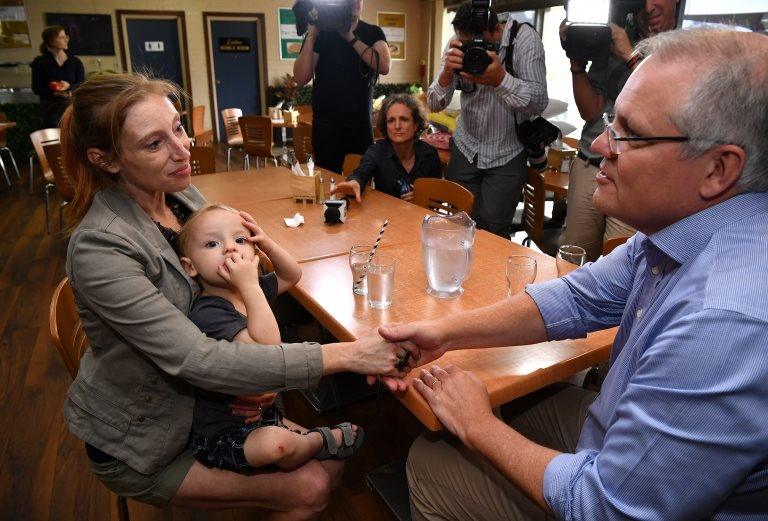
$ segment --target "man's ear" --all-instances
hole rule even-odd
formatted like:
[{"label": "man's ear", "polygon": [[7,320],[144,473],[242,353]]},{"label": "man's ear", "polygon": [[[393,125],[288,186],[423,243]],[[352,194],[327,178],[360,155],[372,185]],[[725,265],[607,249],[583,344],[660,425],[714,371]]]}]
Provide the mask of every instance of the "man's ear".
[{"label": "man's ear", "polygon": [[88,148],[87,153],[88,160],[93,164],[101,169],[113,174],[119,173],[120,169],[118,165],[113,161],[108,159],[106,154],[97,148]]},{"label": "man's ear", "polygon": [[197,277],[198,273],[193,264],[190,258],[186,257],[180,257],[180,262],[183,268],[188,275],[192,278]]},{"label": "man's ear", "polygon": [[746,154],[743,148],[737,145],[729,144],[716,147],[709,154],[711,159],[707,164],[708,171],[700,186],[700,194],[702,198],[709,200],[717,198],[735,187],[743,171],[746,161]]}]

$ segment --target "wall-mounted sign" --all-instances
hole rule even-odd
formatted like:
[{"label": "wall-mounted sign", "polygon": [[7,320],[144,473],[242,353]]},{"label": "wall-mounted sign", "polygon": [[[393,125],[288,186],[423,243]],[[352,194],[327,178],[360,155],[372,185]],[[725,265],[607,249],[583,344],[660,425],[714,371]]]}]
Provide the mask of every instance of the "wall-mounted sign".
[{"label": "wall-mounted sign", "polygon": [[291,8],[279,8],[279,20],[280,48],[280,60],[293,60],[297,58],[301,50],[302,43],[303,39],[297,35],[295,16]]},{"label": "wall-mounted sign", "polygon": [[249,38],[219,37],[218,46],[219,52],[247,53],[251,52],[251,42]]},{"label": "wall-mounted sign", "polygon": [[384,32],[389,47],[391,59],[396,60],[405,60],[406,56],[406,13],[384,12],[377,12],[377,23]]},{"label": "wall-mounted sign", "polygon": [[8,48],[31,47],[31,42],[25,9],[22,0],[0,0],[0,48]]}]

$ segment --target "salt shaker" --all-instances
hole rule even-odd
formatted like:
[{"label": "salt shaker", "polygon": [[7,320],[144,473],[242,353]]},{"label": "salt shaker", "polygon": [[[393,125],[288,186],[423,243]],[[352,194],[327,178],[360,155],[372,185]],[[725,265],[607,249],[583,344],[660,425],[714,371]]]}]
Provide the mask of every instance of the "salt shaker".
[{"label": "salt shaker", "polygon": [[331,178],[329,184],[329,199],[331,200],[335,200],[337,195],[333,194],[333,193],[335,189],[335,182],[333,178]]}]

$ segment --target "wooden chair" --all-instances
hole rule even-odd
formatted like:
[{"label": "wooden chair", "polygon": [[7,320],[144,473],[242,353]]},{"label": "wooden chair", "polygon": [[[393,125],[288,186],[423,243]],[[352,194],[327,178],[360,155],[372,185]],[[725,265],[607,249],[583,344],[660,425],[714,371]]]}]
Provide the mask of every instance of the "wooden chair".
[{"label": "wooden chair", "polygon": [[344,160],[341,174],[345,176],[351,175],[354,171],[358,168],[363,156],[359,154],[346,154]]},{"label": "wooden chair", "polygon": [[55,187],[63,201],[59,207],[60,229],[64,231],[64,208],[74,197],[74,186],[66,173],[61,152],[61,147],[60,143],[54,143],[43,146],[44,153],[53,174]]},{"label": "wooden chair", "polygon": [[210,146],[213,142],[213,132],[211,129],[205,130],[204,125],[205,105],[198,106],[194,106],[192,110],[192,139],[197,146]]},{"label": "wooden chair", "polygon": [[579,140],[575,138],[571,137],[563,137],[562,139],[563,143],[574,149],[579,150]]},{"label": "wooden chair", "polygon": [[243,144],[243,138],[239,124],[239,119],[242,115],[242,110],[238,108],[229,108],[221,111],[221,115],[224,122],[227,142],[227,170],[230,171],[230,165],[231,151],[234,147],[242,150]]},{"label": "wooden chair", "polygon": [[35,154],[30,154],[29,161],[29,174],[30,194],[33,190],[33,165],[34,157],[37,157],[45,183],[44,186],[44,193],[46,216],[46,231],[50,234],[50,212],[49,208],[50,198],[50,193],[55,187],[53,173],[45,156],[43,146],[60,142],[60,129],[56,128],[49,128],[36,131],[30,134],[30,139],[34,148]]},{"label": "wooden chair", "polygon": [[294,153],[297,159],[301,163],[306,163],[308,154],[313,154],[312,139],[312,124],[299,123],[293,132],[293,141]]},{"label": "wooden chair", "polygon": [[258,158],[264,158],[265,168],[268,158],[276,162],[272,152],[273,142],[272,124],[271,119],[267,116],[243,116],[238,119],[243,140],[243,150],[245,154],[243,169],[248,170],[250,166],[250,156],[256,156],[256,166],[258,169]]},{"label": "wooden chair", "polygon": [[523,214],[523,228],[527,236],[523,241],[523,245],[530,246],[532,241],[545,253],[551,256],[555,256],[558,248],[558,237],[563,232],[561,228],[544,230],[545,188],[543,174],[529,167],[528,172],[528,178],[523,190],[524,205]]},{"label": "wooden chair", "polygon": [[[78,371],[80,359],[88,347],[88,340],[83,329],[82,323],[77,311],[73,293],[67,277],[64,277],[54,291],[51,301],[49,313],[49,328],[51,337],[62,360],[71,378],[74,379]],[[118,521],[129,521],[129,514],[126,497],[117,496]]]},{"label": "wooden chair", "polygon": [[211,146],[200,146],[196,145],[190,147],[190,164],[193,176],[198,175],[212,174],[216,172],[215,158],[216,154],[215,149]]},{"label": "wooden chair", "polygon": [[608,240],[604,242],[602,251],[602,255],[606,256],[611,253],[614,249],[623,244],[632,237],[615,237]]},{"label": "wooden chair", "polygon": [[413,203],[421,207],[426,208],[440,214],[449,215],[463,211],[471,215],[474,198],[472,192],[457,183],[447,180],[435,178],[419,178],[415,180],[413,187]]},{"label": "wooden chair", "polygon": [[[7,135],[8,129],[0,131],[0,168],[2,168],[6,181],[9,187],[12,185],[2,158],[2,152],[4,151],[8,153],[16,173],[17,179],[20,179],[20,173],[13,154],[11,150],[7,145]],[[0,123],[7,121],[6,113],[0,112]]]}]

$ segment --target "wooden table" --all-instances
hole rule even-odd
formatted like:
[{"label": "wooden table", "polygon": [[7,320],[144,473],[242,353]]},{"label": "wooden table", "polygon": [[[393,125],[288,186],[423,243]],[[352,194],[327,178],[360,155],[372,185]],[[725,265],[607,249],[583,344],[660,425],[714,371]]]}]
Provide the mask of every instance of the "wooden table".
[{"label": "wooden table", "polygon": [[[506,257],[513,254],[529,255],[538,261],[537,282],[557,276],[554,259],[483,231],[476,234],[470,278],[464,283],[465,294],[455,299],[441,299],[427,295],[420,240],[420,224],[427,210],[375,191],[366,191],[362,207],[352,203],[348,220],[345,224],[327,225],[322,223],[322,205],[294,203],[288,189],[280,196],[278,188],[288,186],[281,176],[290,177],[286,169],[270,168],[242,173],[216,174],[194,177],[193,182],[211,202],[221,202],[252,213],[266,232],[302,263],[303,277],[290,293],[338,339],[345,341],[374,333],[378,326],[390,322],[436,318],[460,311],[484,306],[506,298],[504,270]],[[551,342],[528,346],[452,351],[439,360],[442,365],[451,363],[476,373],[487,386],[494,407],[565,378],[608,358],[615,330],[607,330],[589,335],[586,339]],[[385,217],[390,220],[381,249],[397,259],[393,306],[386,310],[371,310],[364,297],[353,295],[347,252],[352,245],[373,242]],[[438,430],[442,426],[418,393],[410,389],[398,397],[429,429]],[[297,212],[304,214],[305,224],[296,229],[286,227],[282,219]]]}]

